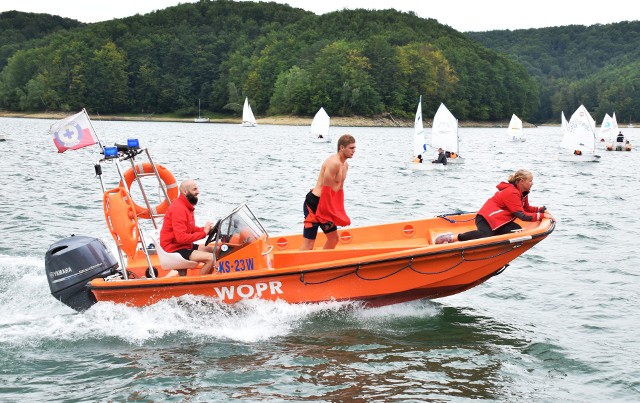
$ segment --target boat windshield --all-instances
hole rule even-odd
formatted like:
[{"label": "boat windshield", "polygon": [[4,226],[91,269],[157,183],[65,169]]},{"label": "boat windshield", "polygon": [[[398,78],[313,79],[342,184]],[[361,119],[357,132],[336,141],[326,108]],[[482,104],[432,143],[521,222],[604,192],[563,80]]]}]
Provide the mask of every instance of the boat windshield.
[{"label": "boat windshield", "polygon": [[245,241],[257,239],[264,236],[266,242],[268,238],[268,234],[262,225],[245,203],[237,207],[228,215],[220,220],[218,224],[216,239],[226,243],[233,239],[238,237]]}]

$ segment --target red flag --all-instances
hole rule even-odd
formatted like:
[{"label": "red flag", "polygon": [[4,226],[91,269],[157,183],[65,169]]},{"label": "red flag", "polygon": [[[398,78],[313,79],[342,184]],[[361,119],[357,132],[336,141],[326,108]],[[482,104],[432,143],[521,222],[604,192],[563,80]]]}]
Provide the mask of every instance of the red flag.
[{"label": "red flag", "polygon": [[54,123],[50,128],[50,132],[53,136],[54,143],[60,153],[70,149],[74,150],[98,143],[98,139],[92,128],[88,117],[84,109],[77,114]]}]

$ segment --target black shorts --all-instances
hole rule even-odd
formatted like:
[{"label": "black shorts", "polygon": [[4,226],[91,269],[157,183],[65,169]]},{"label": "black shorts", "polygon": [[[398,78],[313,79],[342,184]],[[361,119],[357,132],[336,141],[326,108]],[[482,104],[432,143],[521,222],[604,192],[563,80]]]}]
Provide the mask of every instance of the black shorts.
[{"label": "black shorts", "polygon": [[[303,230],[303,237],[307,239],[316,240],[318,228],[321,228],[325,234],[333,232],[338,229],[336,225],[332,222],[328,222],[321,224],[316,222],[312,224],[312,226],[308,228],[305,226]],[[310,191],[306,196],[303,206],[304,217],[306,218],[309,213],[309,208],[314,213],[316,212],[320,198],[314,194]]]},{"label": "black shorts", "polygon": [[198,250],[198,246],[199,247],[197,244],[193,243],[192,245],[192,249],[186,249],[188,248],[176,250],[175,252],[180,254],[185,260],[189,260],[190,256],[193,251]]}]

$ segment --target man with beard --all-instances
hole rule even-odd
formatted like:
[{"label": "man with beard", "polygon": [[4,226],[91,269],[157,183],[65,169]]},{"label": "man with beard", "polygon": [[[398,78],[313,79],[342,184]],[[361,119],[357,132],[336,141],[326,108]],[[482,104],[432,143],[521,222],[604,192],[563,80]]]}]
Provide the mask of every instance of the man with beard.
[{"label": "man with beard", "polygon": [[[205,263],[199,274],[211,274],[213,270],[213,255],[214,247],[201,244],[196,244],[195,242],[207,236],[213,225],[211,222],[207,222],[204,227],[199,227],[195,225],[194,211],[198,200],[199,190],[194,180],[186,180],[181,183],[179,188],[180,193],[179,197],[172,202],[165,215],[160,235],[160,242],[161,246],[165,251],[170,253],[177,252],[187,260]],[[169,273],[170,277],[178,273]]]}]

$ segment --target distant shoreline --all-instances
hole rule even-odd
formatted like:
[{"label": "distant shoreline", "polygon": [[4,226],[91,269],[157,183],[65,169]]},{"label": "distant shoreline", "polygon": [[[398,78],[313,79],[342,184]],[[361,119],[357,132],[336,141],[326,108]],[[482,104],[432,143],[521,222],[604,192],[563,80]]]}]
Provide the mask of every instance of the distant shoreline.
[{"label": "distant shoreline", "polygon": [[[338,127],[413,127],[414,121],[410,119],[397,118],[389,116],[365,117],[356,117],[331,117],[331,126]],[[89,115],[93,121],[134,121],[157,122],[194,122],[194,118],[186,118],[151,116]],[[279,125],[310,126],[313,117],[292,116],[280,115],[282,116],[257,117],[257,125]],[[0,111],[0,117],[15,118],[50,119],[58,120],[72,115],[74,112],[14,112]],[[495,122],[483,122],[463,121],[459,122],[460,127],[508,128],[509,120]],[[208,123],[241,124],[241,118],[224,118],[220,119],[212,119],[208,122],[198,124],[203,125]],[[531,128],[537,126],[523,121],[524,127]],[[425,128],[431,127],[431,120],[425,120]]]}]

